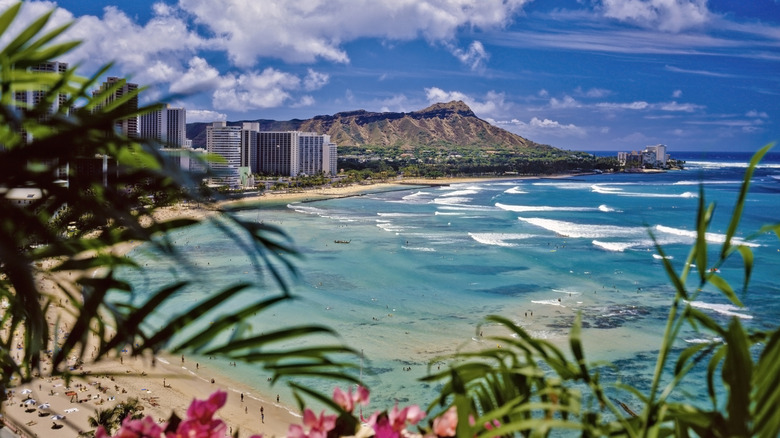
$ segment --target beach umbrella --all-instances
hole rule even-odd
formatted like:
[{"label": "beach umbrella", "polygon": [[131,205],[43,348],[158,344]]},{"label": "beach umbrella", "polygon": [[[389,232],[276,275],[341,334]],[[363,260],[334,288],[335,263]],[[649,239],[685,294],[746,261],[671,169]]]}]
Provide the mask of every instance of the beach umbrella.
[{"label": "beach umbrella", "polygon": [[64,415],[53,415],[49,418],[55,421],[57,421],[62,420],[66,418]]},{"label": "beach umbrella", "polygon": [[35,403],[37,402],[33,399],[28,399],[24,401],[24,404],[31,405],[37,404]]},{"label": "beach umbrella", "polygon": [[48,409],[50,408],[50,404],[48,403],[44,403],[40,405],[39,404],[38,409],[45,410],[43,409]]},{"label": "beach umbrella", "polygon": [[33,391],[30,389],[26,389],[28,388],[21,390],[20,393],[23,394],[29,394]]}]

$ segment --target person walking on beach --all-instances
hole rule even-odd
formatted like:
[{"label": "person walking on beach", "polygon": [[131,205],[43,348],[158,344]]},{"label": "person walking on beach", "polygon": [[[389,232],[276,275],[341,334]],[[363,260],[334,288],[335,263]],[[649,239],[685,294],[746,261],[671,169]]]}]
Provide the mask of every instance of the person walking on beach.
[{"label": "person walking on beach", "polygon": [[265,424],[264,423],[264,409],[261,405],[260,411],[261,415],[261,423]]}]

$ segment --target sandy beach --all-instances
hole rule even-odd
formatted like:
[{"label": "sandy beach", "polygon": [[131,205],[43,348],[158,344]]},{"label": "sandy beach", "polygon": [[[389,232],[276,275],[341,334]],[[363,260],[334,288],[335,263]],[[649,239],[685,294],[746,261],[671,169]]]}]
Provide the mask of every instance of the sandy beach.
[{"label": "sandy beach", "polygon": [[[45,376],[29,383],[15,387],[2,409],[10,429],[24,436],[49,437],[77,437],[81,431],[94,430],[87,421],[99,409],[106,409],[131,398],[137,398],[144,408],[143,412],[161,422],[167,420],[173,412],[182,418],[193,398],[204,399],[218,389],[228,392],[227,404],[216,414],[229,425],[229,431],[238,431],[240,438],[261,433],[265,436],[285,436],[290,425],[301,421],[290,400],[276,401],[276,394],[262,394],[240,382],[230,381],[220,373],[220,367],[229,366],[225,359],[196,363],[184,357],[173,357],[163,354],[153,357],[131,357],[124,354],[117,357],[86,364],[78,370],[82,375],[67,386],[62,378]],[[299,192],[283,193],[266,193],[260,196],[221,203],[219,207],[238,208],[247,205],[280,204],[359,195],[369,193],[406,189],[410,185],[443,185],[500,179],[496,178],[459,178],[455,179],[411,179],[342,187],[315,188]],[[179,217],[203,218],[215,211],[173,206],[159,211],[156,220],[167,220]],[[51,326],[60,318],[68,326],[68,312],[62,307],[54,306],[48,317]],[[46,293],[60,294],[55,285],[56,278],[40,278],[41,286]],[[115,253],[124,254],[131,250],[137,243],[128,243],[114,248]],[[65,277],[74,273],[59,273]],[[57,414],[65,418],[55,420]],[[265,416],[261,420],[261,408]]]}]

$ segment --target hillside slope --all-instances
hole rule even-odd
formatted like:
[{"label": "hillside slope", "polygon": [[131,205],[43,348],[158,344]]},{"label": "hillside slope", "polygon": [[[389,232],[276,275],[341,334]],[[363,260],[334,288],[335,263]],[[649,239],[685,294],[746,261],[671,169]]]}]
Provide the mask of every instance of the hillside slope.
[{"label": "hillside slope", "polygon": [[[438,103],[422,110],[407,113],[355,111],[319,116],[306,120],[293,119],[289,121],[255,120],[263,131],[274,131],[297,130],[330,135],[332,141],[340,147],[352,146],[375,149],[395,149],[399,151],[411,151],[427,148],[437,149],[499,151],[533,155],[557,150],[551,146],[541,145],[495,126],[477,117],[467,105],[459,100],[447,103]],[[193,147],[205,147],[205,130],[207,123],[187,124],[187,137],[193,139]],[[231,125],[239,125],[245,121],[227,123]]]}]

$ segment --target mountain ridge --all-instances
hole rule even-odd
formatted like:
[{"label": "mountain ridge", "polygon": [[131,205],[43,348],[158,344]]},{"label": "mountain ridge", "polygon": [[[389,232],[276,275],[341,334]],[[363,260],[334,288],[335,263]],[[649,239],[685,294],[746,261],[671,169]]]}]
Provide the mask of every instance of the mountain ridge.
[{"label": "mountain ridge", "polygon": [[[260,119],[228,122],[228,125],[240,125],[246,122],[259,123],[261,131],[279,131],[296,130],[330,135],[332,141],[340,147],[352,147],[372,149],[394,149],[399,152],[411,152],[424,148],[465,150],[476,149],[487,152],[505,152],[534,155],[560,149],[546,145],[542,145],[495,126],[479,118],[463,101],[452,101],[445,103],[436,103],[421,110],[410,112],[370,112],[363,109],[336,113],[332,115],[318,115],[306,120],[296,119],[281,121]],[[207,123],[187,123],[187,137],[193,140],[193,147],[205,147],[205,135]]]}]

